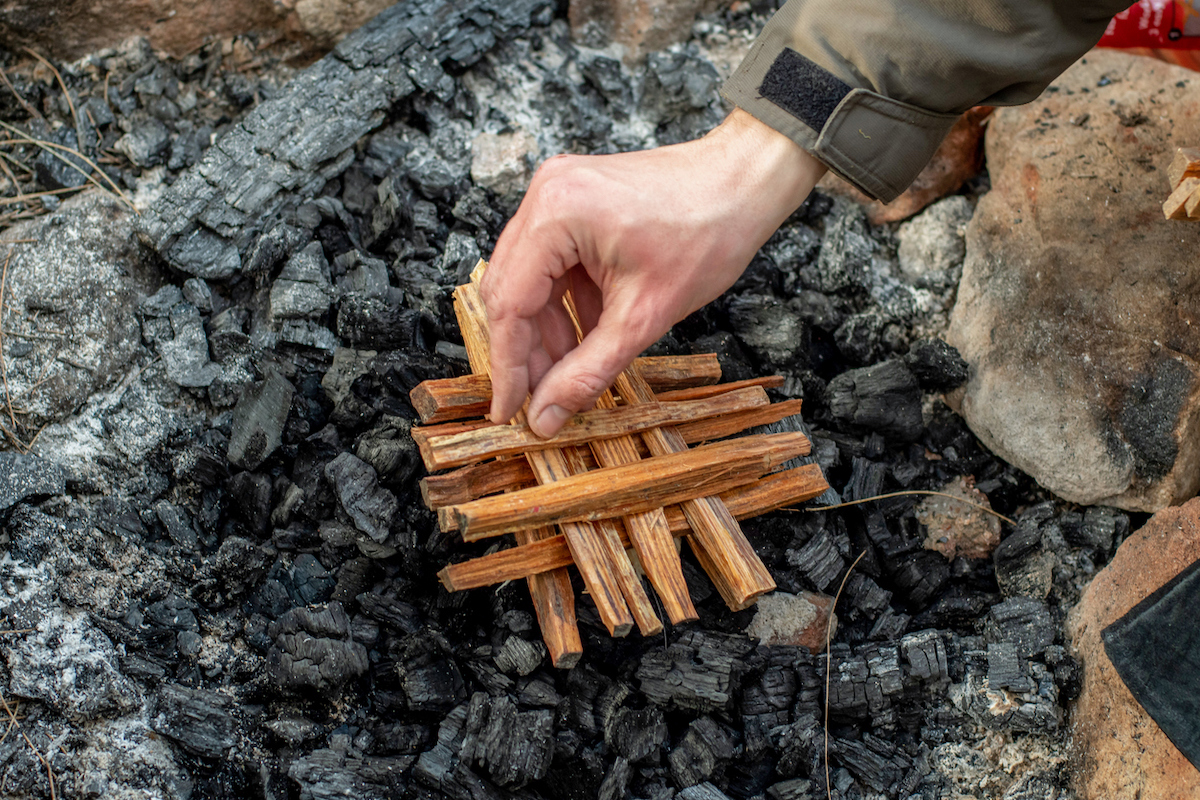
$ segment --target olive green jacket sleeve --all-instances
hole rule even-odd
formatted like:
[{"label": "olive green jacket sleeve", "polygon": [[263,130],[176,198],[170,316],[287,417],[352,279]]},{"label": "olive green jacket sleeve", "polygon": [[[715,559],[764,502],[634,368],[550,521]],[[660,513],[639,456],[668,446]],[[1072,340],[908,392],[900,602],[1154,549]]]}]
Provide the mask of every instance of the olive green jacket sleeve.
[{"label": "olive green jacket sleeve", "polygon": [[1111,17],[1128,6],[1132,0],[835,0],[789,0],[771,19],[721,93],[731,102],[786,135],[869,195],[887,202],[903,192],[928,161],[960,113],[977,104],[1012,105],[1029,102],[1099,39]]}]

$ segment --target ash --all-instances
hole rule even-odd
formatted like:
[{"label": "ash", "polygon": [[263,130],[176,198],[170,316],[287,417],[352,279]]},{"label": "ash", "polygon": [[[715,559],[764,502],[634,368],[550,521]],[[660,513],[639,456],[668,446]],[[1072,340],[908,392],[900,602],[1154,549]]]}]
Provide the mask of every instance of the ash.
[{"label": "ash", "polygon": [[[935,489],[968,475],[999,512],[1016,518],[992,558],[950,560],[927,548],[912,496],[837,510],[773,514],[744,526],[783,591],[834,593],[861,552],[838,606],[840,624],[828,658],[796,646],[761,646],[744,633],[755,612],[729,612],[693,561],[684,565],[701,619],[654,639],[610,639],[582,595],[583,663],[567,673],[550,667],[523,584],[448,595],[434,577],[442,565],[486,552],[440,534],[415,485],[420,476],[407,393],[419,382],[468,370],[448,295],[494,242],[533,167],[554,152],[616,152],[695,138],[723,117],[715,89],[765,20],[747,11],[702,18],[689,41],[629,69],[613,53],[576,47],[551,3],[421,0],[392,8],[314,65],[298,71],[253,52],[253,39],[214,44],[178,62],[162,58],[138,41],[61,68],[81,117],[77,126],[55,81],[14,70],[14,87],[42,116],[4,96],[4,119],[91,156],[142,210],[140,218],[101,192],[18,205],[25,219],[6,238],[38,240],[14,248],[5,338],[13,449],[0,454],[2,688],[12,715],[0,744],[0,791],[9,797],[126,798],[771,798],[1043,798],[1068,797],[1064,724],[1080,670],[1065,648],[1062,621],[1082,586],[1130,528],[1126,515],[1099,508],[1082,513],[1049,501],[1030,480],[989,454],[937,397],[965,379],[965,363],[932,335],[942,330],[961,264],[961,230],[973,198],[952,197],[905,229],[870,226],[858,207],[816,193],[767,244],[729,295],[678,325],[654,353],[718,352],[728,381],[779,372],[785,397],[803,397],[816,457],[835,489],[822,504],[905,489]],[[78,173],[28,148],[24,192],[83,185]],[[65,270],[102,278],[101,301]]]}]

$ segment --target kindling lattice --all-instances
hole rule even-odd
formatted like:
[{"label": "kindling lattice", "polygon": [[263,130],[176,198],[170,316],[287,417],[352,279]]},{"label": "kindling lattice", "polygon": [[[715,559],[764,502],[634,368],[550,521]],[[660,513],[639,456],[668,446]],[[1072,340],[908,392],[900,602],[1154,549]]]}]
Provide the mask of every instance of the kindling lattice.
[{"label": "kindling lattice", "polygon": [[791,432],[726,438],[800,413],[800,400],[771,403],[764,389],[782,384],[778,376],[720,385],[720,368],[714,355],[639,358],[590,411],[575,415],[553,439],[540,439],[531,432],[523,410],[511,424],[494,424],[483,418],[490,403],[489,332],[478,285],[486,265],[481,261],[466,284],[455,289],[455,309],[474,375],[423,382],[412,391],[412,401],[425,425],[411,431],[429,471],[451,470],[424,478],[421,492],[445,531],[459,531],[466,542],[512,533],[516,546],[446,567],[438,576],[450,592],[526,578],[543,635],[555,667],[571,667],[582,653],[568,566],[576,567],[603,623],[613,636],[625,636],[635,623],[644,636],[663,630],[635,564],[640,565],[672,624],[698,619],[682,571],[676,537],[684,539],[730,609],[744,609],[776,586],[736,521],[819,496],[829,488],[817,464],[780,470],[789,459],[808,454],[811,444],[803,434]]}]

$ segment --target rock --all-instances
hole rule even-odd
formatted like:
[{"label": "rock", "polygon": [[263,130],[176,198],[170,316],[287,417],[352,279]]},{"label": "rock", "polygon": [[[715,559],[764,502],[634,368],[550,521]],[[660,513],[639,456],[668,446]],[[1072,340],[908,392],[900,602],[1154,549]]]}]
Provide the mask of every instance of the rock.
[{"label": "rock", "polygon": [[265,380],[247,386],[234,409],[230,439],[227,457],[231,464],[248,470],[255,469],[280,446],[284,427],[290,411],[295,390],[292,384],[276,370],[270,369]]},{"label": "rock", "polygon": [[1188,797],[1200,795],[1200,771],[1182,755],[1129,692],[1105,652],[1100,632],[1200,557],[1200,499],[1159,512],[1121,544],[1111,562],[1095,576],[1068,617],[1067,628],[1073,652],[1083,665],[1083,687],[1070,716],[1076,764],[1072,772],[1074,787],[1081,800],[1121,797]]},{"label": "rock", "polygon": [[503,197],[520,195],[527,188],[531,175],[531,168],[540,153],[536,138],[523,130],[519,129],[499,134],[485,132],[477,135],[471,142],[471,178],[475,183],[488,189]]},{"label": "rock", "polygon": [[393,493],[379,486],[376,473],[370,466],[350,453],[342,453],[325,467],[325,475],[336,494],[341,507],[353,521],[356,528],[369,536],[376,542],[382,542],[387,538],[392,520],[400,507]]},{"label": "rock", "polygon": [[[20,223],[7,231],[4,240],[34,240],[14,246],[6,281],[4,349],[8,359],[7,380],[10,397],[28,412],[20,421],[32,432],[77,410],[86,399],[126,373],[138,355],[144,353],[135,309],[140,295],[153,293],[161,280],[160,272],[133,238],[134,213],[107,194],[88,191],[64,203],[55,214]],[[22,358],[13,358],[12,348],[19,344],[29,349]],[[14,314],[11,309],[36,309],[38,314]]]},{"label": "rock", "polygon": [[875,365],[847,371],[835,377],[826,388],[826,398],[833,417],[901,441],[915,441],[923,429],[920,388],[915,377],[901,360],[889,360]]},{"label": "rock", "polygon": [[850,198],[863,205],[870,221],[876,225],[908,219],[935,201],[957,190],[967,181],[979,174],[983,163],[981,146],[984,136],[984,123],[995,109],[981,106],[969,110],[957,121],[928,164],[904,193],[889,204],[883,204],[870,198],[833,173],[829,173],[817,186],[823,191]]},{"label": "rock", "polygon": [[830,624],[833,602],[829,596],[806,592],[795,595],[777,591],[760,598],[755,606],[755,615],[746,631],[747,635],[757,638],[763,645],[796,645],[806,647],[812,653],[824,651],[827,639],[837,631],[837,619],[835,614]]},{"label": "rock", "polygon": [[[927,496],[916,506],[915,513],[918,521],[926,527],[925,548],[939,552],[949,560],[959,556],[975,559],[989,558],[1000,541],[1000,519],[982,510],[949,498],[937,496]],[[988,497],[974,487],[974,481],[967,476],[961,476],[937,490],[990,509]]]},{"label": "rock", "polygon": [[1194,268],[1200,227],[1163,221],[1160,204],[1166,185],[1163,172],[1178,142],[1200,140],[1200,109],[1194,72],[1114,51],[1097,51],[1074,65],[1036,105],[998,111],[988,127],[987,152],[993,190],[981,199],[967,231],[967,256],[947,339],[971,365],[971,377],[956,401],[970,427],[991,450],[1067,501],[1152,512],[1200,491],[1200,382],[1196,367],[1200,346],[1192,321],[1200,317],[1200,272]]},{"label": "rock", "polygon": [[912,220],[903,224],[898,231],[899,245],[897,253],[900,270],[907,279],[919,285],[952,285],[956,280],[955,270],[962,265],[966,250],[964,237],[967,225],[974,211],[966,197],[956,196],[938,201]]},{"label": "rock", "polygon": [[627,62],[639,61],[647,53],[660,50],[687,38],[697,15],[714,11],[726,4],[724,0],[642,0],[635,2],[628,0],[570,0],[568,16],[573,39],[587,47],[601,49],[612,43],[621,45]]}]

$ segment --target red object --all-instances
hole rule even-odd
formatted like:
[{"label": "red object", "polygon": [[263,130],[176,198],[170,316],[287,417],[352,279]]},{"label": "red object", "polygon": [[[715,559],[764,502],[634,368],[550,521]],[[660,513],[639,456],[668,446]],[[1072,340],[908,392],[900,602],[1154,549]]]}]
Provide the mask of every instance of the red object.
[{"label": "red object", "polygon": [[1111,21],[1099,43],[1099,47],[1122,48],[1180,49],[1187,50],[1200,49],[1200,0],[1140,0],[1126,10],[1116,15]]}]

